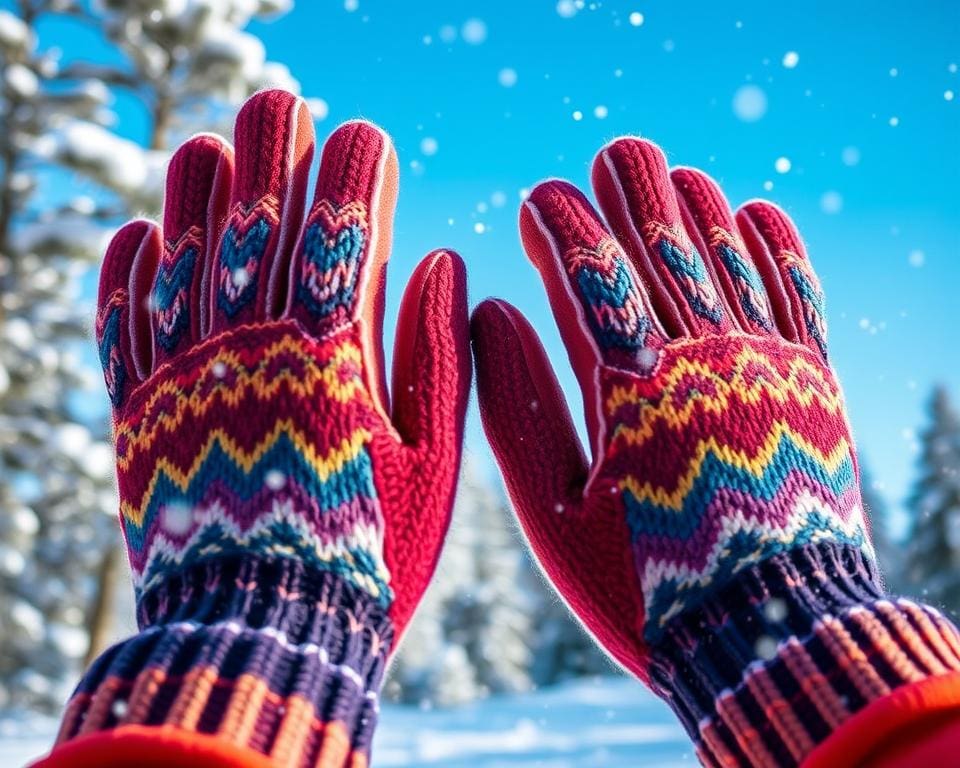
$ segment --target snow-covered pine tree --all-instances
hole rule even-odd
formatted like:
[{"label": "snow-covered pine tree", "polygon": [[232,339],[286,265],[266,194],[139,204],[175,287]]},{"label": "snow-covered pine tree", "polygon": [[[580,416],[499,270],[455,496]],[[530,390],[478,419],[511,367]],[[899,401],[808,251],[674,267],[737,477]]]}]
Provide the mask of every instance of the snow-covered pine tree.
[{"label": "snow-covered pine tree", "polygon": [[523,543],[507,501],[474,457],[465,461],[451,527],[435,577],[411,625],[390,674],[386,690],[391,698],[412,703],[448,706],[471,701],[493,693],[516,692],[578,676],[609,673],[613,668],[538,572]]},{"label": "snow-covered pine tree", "polygon": [[436,574],[391,671],[387,694],[404,701],[441,706],[460,704],[494,693],[529,689],[535,609],[541,597],[531,590],[530,567],[517,539],[505,500],[485,478],[478,464],[469,457],[465,460],[451,526]]},{"label": "snow-covered pine tree", "polygon": [[929,408],[929,424],[921,436],[920,474],[909,499],[909,506],[913,519],[908,555],[908,576],[914,591],[928,601],[955,614],[960,614],[960,418],[945,387],[934,389]]},{"label": "snow-covered pine tree", "polygon": [[572,678],[615,674],[618,670],[617,665],[606,656],[551,587],[546,586],[546,592],[536,616],[537,633],[533,650],[534,660],[530,672],[534,684],[539,687],[553,685]]},{"label": "snow-covered pine tree", "polygon": [[[106,405],[88,341],[93,312],[90,274],[114,226],[130,215],[159,212],[162,193],[162,173],[170,145],[194,131],[220,127],[235,105],[259,87],[298,87],[284,66],[267,61],[262,42],[243,30],[253,18],[287,10],[290,0],[17,0],[0,12],[0,511],[0,706],[59,707],[82,657],[106,641],[113,567],[119,558]],[[74,23],[103,36],[108,53],[101,61],[60,55],[60,40],[41,37],[41,30],[63,30]],[[115,132],[114,98],[139,100],[146,116],[145,148]],[[44,26],[55,15],[62,24]]]}]

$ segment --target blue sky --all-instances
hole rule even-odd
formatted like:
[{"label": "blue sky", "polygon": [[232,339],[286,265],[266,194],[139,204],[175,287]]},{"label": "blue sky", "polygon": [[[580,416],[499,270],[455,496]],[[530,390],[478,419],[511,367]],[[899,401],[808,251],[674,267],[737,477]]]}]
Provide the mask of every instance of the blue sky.
[{"label": "blue sky", "polygon": [[[385,0],[300,0],[291,13],[273,22],[253,24],[272,58],[288,65],[308,96],[326,99],[330,115],[317,126],[321,137],[343,120],[361,115],[379,123],[395,138],[403,173],[388,301],[395,309],[404,280],[422,254],[438,246],[456,248],[467,261],[472,301],[496,294],[523,308],[542,335],[576,414],[580,400],[537,276],[521,252],[516,223],[520,191],[545,177],[560,176],[585,185],[592,156],[603,143],[620,134],[641,134],[661,144],[672,163],[701,166],[721,182],[733,204],[766,195],[785,207],[798,223],[827,294],[832,358],[843,380],[860,450],[891,502],[899,503],[909,488],[925,400],[935,381],[960,391],[956,310],[960,263],[960,10],[954,2],[770,2],[680,3],[656,1],[576,3],[552,0],[402,3]],[[734,99],[744,85],[761,89],[767,110],[750,122],[734,111]],[[474,406],[468,431],[468,450],[488,457]],[[137,138],[143,123],[134,110],[122,109],[120,131]],[[789,159],[789,172],[777,172],[777,158]]]}]

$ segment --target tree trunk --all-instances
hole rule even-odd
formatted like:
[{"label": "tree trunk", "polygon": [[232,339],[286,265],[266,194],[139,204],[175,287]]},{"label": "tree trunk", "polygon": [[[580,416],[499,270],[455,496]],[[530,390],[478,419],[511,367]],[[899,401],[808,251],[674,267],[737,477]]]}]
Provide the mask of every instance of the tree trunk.
[{"label": "tree trunk", "polygon": [[119,549],[115,544],[106,550],[97,573],[96,582],[96,591],[93,597],[87,622],[88,636],[88,648],[83,664],[87,668],[105,648],[112,628],[112,611],[115,600],[117,573],[119,562]]}]

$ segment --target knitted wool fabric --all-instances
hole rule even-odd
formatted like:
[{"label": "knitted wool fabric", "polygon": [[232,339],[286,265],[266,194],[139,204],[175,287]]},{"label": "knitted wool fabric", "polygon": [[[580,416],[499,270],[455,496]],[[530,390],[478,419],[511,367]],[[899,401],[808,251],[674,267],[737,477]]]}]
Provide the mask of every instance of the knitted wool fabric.
[{"label": "knitted wool fabric", "polygon": [[312,127],[304,101],[280,90],[258,93],[241,109],[236,128],[237,154],[218,136],[197,136],[178,150],[168,170],[164,228],[143,220],[125,226],[110,245],[102,271],[97,337],[113,412],[121,518],[137,599],[139,634],[106,651],[88,670],[67,707],[58,742],[61,752],[84,740],[103,738],[105,759],[118,735],[142,736],[144,725],[197,751],[213,736],[225,748],[247,748],[282,766],[367,765],[383,670],[435,568],[453,497],[469,378],[464,269],[456,255],[437,251],[417,268],[405,295],[398,325],[392,412],[388,403],[380,346],[385,269],[397,180],[397,161],[386,134],[367,123],[347,123],[325,145],[314,203],[304,217],[306,177],[313,151]]},{"label": "knitted wool fabric", "polygon": [[661,150],[644,140],[619,139],[599,153],[592,178],[609,230],[583,195],[568,183],[552,181],[536,186],[520,212],[524,246],[541,275],[583,393],[593,460],[588,466],[549,363],[533,330],[516,309],[501,301],[485,301],[474,314],[473,329],[482,418],[525,534],[546,573],[578,617],[612,656],[655,689],[678,712],[706,765],[796,766],[843,721],[897,687],[960,669],[960,638],[953,626],[931,609],[883,597],[859,490],[857,461],[841,394],[827,357],[823,298],[796,230],[783,212],[767,202],[749,203],[735,220],[716,184],[697,170],[679,169],[670,174]]}]

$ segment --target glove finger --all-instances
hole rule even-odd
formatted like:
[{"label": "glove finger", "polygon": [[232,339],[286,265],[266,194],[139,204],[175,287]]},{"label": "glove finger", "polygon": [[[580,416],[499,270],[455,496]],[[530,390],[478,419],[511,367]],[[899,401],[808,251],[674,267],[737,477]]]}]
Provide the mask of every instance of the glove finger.
[{"label": "glove finger", "polygon": [[164,245],[154,284],[151,316],[154,342],[154,366],[158,367],[177,354],[191,347],[204,336],[209,322],[207,315],[209,308],[201,298],[203,287],[209,280],[209,268],[219,232],[227,213],[233,174],[233,151],[223,138],[211,134],[201,134],[185,142],[172,157],[167,170],[163,225]]},{"label": "glove finger", "polygon": [[655,358],[651,351],[663,346],[666,338],[633,265],[607,231],[599,216],[580,191],[567,182],[553,180],[537,185],[521,208],[520,227],[525,250],[540,273],[572,364],[584,394],[584,406],[595,457],[598,453],[602,422],[595,378],[598,365],[604,364],[632,370],[647,368]]},{"label": "glove finger", "polygon": [[488,299],[475,308],[471,321],[471,332],[477,369],[478,396],[483,426],[518,513],[522,515],[544,515],[549,511],[556,515],[555,508],[579,504],[588,473],[588,466],[558,382],[536,333],[519,311],[505,301]]},{"label": "glove finger", "polygon": [[641,679],[647,680],[646,652],[642,642],[643,599],[636,576],[626,516],[613,505],[585,506],[583,495],[589,469],[557,380],[536,334],[518,310],[500,300],[486,300],[475,309],[471,323],[482,422],[522,528],[542,568],[578,618],[612,656]]},{"label": "glove finger", "polygon": [[403,296],[397,329],[393,365],[393,422],[405,444],[401,452],[405,464],[396,474],[403,479],[385,491],[397,496],[384,505],[389,515],[385,538],[385,560],[396,588],[391,614],[400,626],[405,624],[432,576],[449,523],[461,453],[464,421],[471,377],[465,265],[456,254],[440,250],[427,256],[416,269]]},{"label": "glove finger", "polygon": [[229,215],[213,261],[209,291],[211,334],[242,324],[276,318],[285,300],[285,281],[277,279],[279,274],[285,276],[290,256],[301,225],[309,170],[314,148],[314,133],[308,107],[303,100],[285,91],[273,90],[258,93],[249,99],[239,112],[235,128],[236,162]]},{"label": "glove finger", "polygon": [[762,280],[738,233],[731,210],[719,186],[706,174],[696,169],[682,167],[671,170],[671,177],[687,232],[700,252],[719,289],[733,323],[742,331],[759,335],[767,335],[773,332],[772,317]]},{"label": "glove finger", "polygon": [[397,327],[393,360],[393,424],[405,442],[413,447],[424,461],[432,466],[423,473],[432,476],[440,468],[456,465],[470,384],[471,366],[467,312],[466,269],[460,257],[452,252],[438,250],[421,261],[411,278],[402,300]]},{"label": "glove finger", "polygon": [[764,281],[780,333],[789,341],[805,344],[826,359],[827,355],[827,334],[824,297],[800,236],[792,221],[782,209],[770,202],[760,200],[747,203],[738,210],[736,220],[743,238]]},{"label": "glove finger", "polygon": [[733,327],[701,255],[686,233],[662,151],[651,142],[634,138],[621,138],[606,146],[594,160],[592,174],[594,190],[607,221],[650,289],[652,303],[667,330],[674,336],[698,336],[728,331]]},{"label": "glove finger", "polygon": [[353,121],[340,126],[328,139],[323,150],[315,196],[290,265],[288,298],[284,315],[298,319],[310,332],[319,336],[353,322],[358,322],[364,359],[364,372],[370,391],[385,414],[389,412],[383,357],[382,335],[386,266],[390,250],[393,218],[398,186],[398,165],[392,142],[382,130],[367,122]]},{"label": "glove finger", "polygon": [[121,408],[131,391],[150,375],[152,364],[152,337],[149,313],[150,293],[162,249],[160,228],[152,221],[136,220],[127,224],[116,233],[108,247],[101,270],[95,335],[108,393],[115,411]]}]

